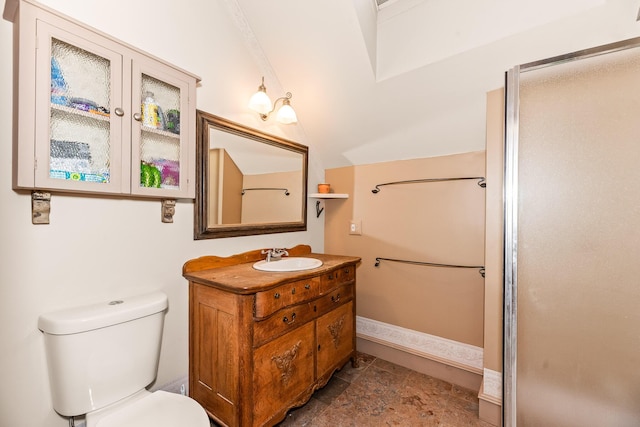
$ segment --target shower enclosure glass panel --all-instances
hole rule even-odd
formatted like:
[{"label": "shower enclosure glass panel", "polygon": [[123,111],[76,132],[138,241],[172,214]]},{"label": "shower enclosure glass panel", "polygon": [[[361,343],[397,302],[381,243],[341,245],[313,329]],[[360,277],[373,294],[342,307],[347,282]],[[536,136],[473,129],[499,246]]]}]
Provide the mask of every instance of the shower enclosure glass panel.
[{"label": "shower enclosure glass panel", "polygon": [[507,132],[507,165],[505,329],[505,426],[640,426],[640,216],[640,51],[637,39],[624,45],[620,44],[535,64],[521,66],[510,72]]}]

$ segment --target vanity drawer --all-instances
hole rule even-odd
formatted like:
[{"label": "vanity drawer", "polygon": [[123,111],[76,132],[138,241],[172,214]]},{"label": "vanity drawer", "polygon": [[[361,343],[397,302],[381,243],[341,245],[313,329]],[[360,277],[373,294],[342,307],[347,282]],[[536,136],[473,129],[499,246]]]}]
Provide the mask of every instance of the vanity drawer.
[{"label": "vanity drawer", "polygon": [[253,335],[253,344],[254,348],[262,345],[271,340],[312,320],[316,317],[316,308],[313,303],[304,303],[287,307],[283,309],[266,319],[254,322]]},{"label": "vanity drawer", "polygon": [[267,291],[258,292],[255,296],[255,306],[254,317],[257,319],[265,318],[279,310],[288,306],[297,304],[314,298],[319,295],[319,279],[316,277],[309,279],[288,283]]},{"label": "vanity drawer", "polygon": [[355,285],[351,283],[339,287],[328,294],[320,298],[312,303],[314,312],[319,316],[334,309],[338,306],[353,299],[354,297]]},{"label": "vanity drawer", "polygon": [[345,267],[344,267],[325,274],[321,276],[320,281],[320,295],[324,294],[330,291],[336,287],[342,284],[350,282],[355,280],[355,265],[350,265]]}]

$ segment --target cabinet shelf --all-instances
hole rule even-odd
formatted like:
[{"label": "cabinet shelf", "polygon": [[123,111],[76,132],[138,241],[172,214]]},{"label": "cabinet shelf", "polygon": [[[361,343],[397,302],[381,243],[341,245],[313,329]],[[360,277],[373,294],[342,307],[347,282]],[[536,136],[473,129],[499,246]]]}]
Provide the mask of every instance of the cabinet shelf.
[{"label": "cabinet shelf", "polygon": [[94,113],[87,111],[85,111],[70,107],[51,103],[51,109],[55,111],[60,113],[89,118],[100,121],[104,121],[106,122],[110,121],[110,115],[103,115],[98,113]]},{"label": "cabinet shelf", "polygon": [[141,131],[163,136],[168,138],[175,139],[177,143],[178,142],[180,141],[180,135],[167,131],[150,127],[146,126],[142,125],[144,126],[141,126]]}]

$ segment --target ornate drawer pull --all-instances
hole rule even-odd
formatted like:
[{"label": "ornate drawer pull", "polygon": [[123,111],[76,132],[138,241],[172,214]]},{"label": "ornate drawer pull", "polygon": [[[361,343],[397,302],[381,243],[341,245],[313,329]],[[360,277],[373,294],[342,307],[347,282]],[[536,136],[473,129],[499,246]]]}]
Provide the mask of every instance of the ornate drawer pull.
[{"label": "ornate drawer pull", "polygon": [[279,299],[280,297],[280,295],[277,291],[274,295],[275,300],[276,299]]},{"label": "ornate drawer pull", "polygon": [[284,316],[283,318],[283,322],[290,325],[290,324],[294,323],[296,318],[296,314],[292,312],[291,319],[290,321],[287,316]]},{"label": "ornate drawer pull", "polygon": [[291,293],[294,294],[296,293],[296,289],[294,288],[292,288]]},{"label": "ornate drawer pull", "polygon": [[332,296],[331,298],[332,302],[336,303],[340,301],[340,294],[335,295],[337,296]]},{"label": "ornate drawer pull", "polygon": [[334,280],[334,274],[332,273],[328,275],[328,279],[330,280]]},{"label": "ornate drawer pull", "polygon": [[307,284],[304,285],[306,286],[304,286],[306,290],[309,290],[311,286],[308,282]]}]

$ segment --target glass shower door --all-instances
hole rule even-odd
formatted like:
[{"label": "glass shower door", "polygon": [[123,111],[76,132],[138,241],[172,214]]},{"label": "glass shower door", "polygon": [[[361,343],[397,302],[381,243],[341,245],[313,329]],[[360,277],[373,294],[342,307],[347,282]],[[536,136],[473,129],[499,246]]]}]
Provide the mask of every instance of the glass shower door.
[{"label": "glass shower door", "polygon": [[505,292],[505,426],[640,426],[640,249],[640,58],[639,39],[629,43],[607,46],[574,56],[566,56],[516,68],[509,73],[507,133]]}]

